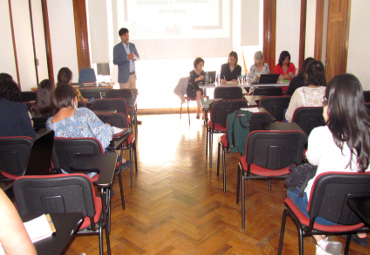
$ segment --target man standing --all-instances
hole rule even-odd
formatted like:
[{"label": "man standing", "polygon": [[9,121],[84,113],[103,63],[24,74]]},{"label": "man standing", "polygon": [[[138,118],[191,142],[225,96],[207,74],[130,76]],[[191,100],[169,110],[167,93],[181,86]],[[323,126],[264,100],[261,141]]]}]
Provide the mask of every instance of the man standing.
[{"label": "man standing", "polygon": [[114,46],[113,51],[113,63],[118,66],[118,81],[120,84],[120,88],[136,89],[136,80],[135,65],[135,61],[139,59],[140,57],[138,53],[134,44],[129,42],[129,32],[127,28],[122,28],[119,30],[119,34],[121,42]]}]

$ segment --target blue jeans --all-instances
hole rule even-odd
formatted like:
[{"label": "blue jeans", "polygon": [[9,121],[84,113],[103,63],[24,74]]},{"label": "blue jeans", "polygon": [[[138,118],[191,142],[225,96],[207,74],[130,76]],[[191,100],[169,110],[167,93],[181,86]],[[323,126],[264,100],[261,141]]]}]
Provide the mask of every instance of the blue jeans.
[{"label": "blue jeans", "polygon": [[[302,198],[298,196],[299,192],[299,189],[295,191],[290,191],[288,188],[287,190],[287,197],[291,199],[298,209],[305,215],[309,218],[310,218],[309,214],[308,214],[307,209],[308,201],[306,192]],[[334,225],[338,225],[338,224],[321,217],[316,217],[315,223],[316,223],[329,226]]]}]

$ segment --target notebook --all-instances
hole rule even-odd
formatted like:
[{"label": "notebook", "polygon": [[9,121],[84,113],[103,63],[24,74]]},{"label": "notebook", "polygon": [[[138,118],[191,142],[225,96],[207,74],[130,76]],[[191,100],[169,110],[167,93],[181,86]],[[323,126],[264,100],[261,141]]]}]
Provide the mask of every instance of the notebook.
[{"label": "notebook", "polygon": [[258,84],[270,84],[277,83],[278,79],[280,75],[281,74],[261,74]]}]

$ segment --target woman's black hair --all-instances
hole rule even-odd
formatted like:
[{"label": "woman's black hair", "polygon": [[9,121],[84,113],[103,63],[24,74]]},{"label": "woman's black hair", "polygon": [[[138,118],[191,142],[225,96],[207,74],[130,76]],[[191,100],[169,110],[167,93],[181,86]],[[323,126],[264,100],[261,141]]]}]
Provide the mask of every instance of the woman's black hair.
[{"label": "woman's black hair", "polygon": [[291,57],[288,51],[282,51],[279,57],[279,59],[278,63],[281,67],[283,65],[283,61],[287,58],[285,57],[289,57],[289,64],[290,62]]},{"label": "woman's black hair", "polygon": [[204,63],[205,62],[202,58],[198,57],[194,60],[193,66],[194,64],[194,68],[196,68],[199,63],[202,62]]},{"label": "woman's black hair", "polygon": [[327,85],[326,78],[325,69],[321,61],[313,60],[308,63],[305,73],[305,80],[304,82],[305,86],[310,85],[322,86],[326,86]]},{"label": "woman's black hair", "polygon": [[337,146],[343,150],[343,144],[346,143],[351,151],[352,152],[349,164],[350,166],[353,156],[357,157],[357,166],[360,172],[364,172],[369,167],[370,155],[370,118],[364,104],[364,97],[362,87],[360,81],[353,74],[342,74],[334,77],[329,83],[326,89],[326,97],[328,101],[328,122],[327,124],[332,133]]},{"label": "woman's black hair", "polygon": [[311,57],[307,57],[309,58],[306,58],[302,64],[302,65],[299,70],[297,76],[303,75],[305,72],[309,63],[314,60],[315,60],[315,59]]},{"label": "woman's black hair", "polygon": [[30,110],[33,115],[38,116],[45,117],[49,117],[53,115],[56,111],[56,110],[53,103],[53,97],[55,89],[55,85],[54,84],[51,80],[45,79],[40,82],[40,83],[38,87],[36,99],[36,102]]},{"label": "woman's black hair", "polygon": [[57,86],[62,83],[67,84],[72,80],[72,72],[68,67],[64,67],[59,70],[57,78],[58,79]]},{"label": "woman's black hair", "polygon": [[72,101],[76,98],[77,94],[77,92],[75,88],[68,84],[59,84],[55,90],[53,100],[54,105],[58,111],[59,110],[62,108],[68,107],[69,106],[73,107],[73,103]]},{"label": "woman's black hair", "polygon": [[235,65],[237,65],[238,61],[238,56],[236,52],[235,51],[231,51],[229,54],[229,57],[233,57],[237,60],[236,61]]},{"label": "woman's black hair", "polygon": [[5,98],[11,101],[16,102],[22,102],[21,100],[20,93],[19,89],[17,85],[13,80],[9,79],[3,79],[1,80],[0,81],[0,98]]},{"label": "woman's black hair", "polygon": [[12,76],[10,74],[6,73],[0,73],[0,81],[4,79],[13,80]]}]

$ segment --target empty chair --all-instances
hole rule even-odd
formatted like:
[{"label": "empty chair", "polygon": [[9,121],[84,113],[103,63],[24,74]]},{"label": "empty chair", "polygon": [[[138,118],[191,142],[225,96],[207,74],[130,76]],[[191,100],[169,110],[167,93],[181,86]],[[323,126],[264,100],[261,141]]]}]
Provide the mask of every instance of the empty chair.
[{"label": "empty chair", "polygon": [[124,115],[128,116],[130,110],[125,99],[121,98],[106,98],[102,99],[94,100],[92,104],[92,110],[110,110],[117,111],[115,112],[126,114]]},{"label": "empty chair", "polygon": [[207,126],[207,139],[209,151],[209,164],[212,168],[212,158],[213,136],[214,133],[226,133],[226,126],[227,118],[228,114],[245,107],[249,107],[247,101],[243,99],[235,99],[233,100],[221,100],[213,102],[210,107],[210,120]]},{"label": "empty chair", "polygon": [[367,91],[363,91],[364,95],[364,97],[365,103],[369,103],[370,101],[370,92],[368,89]]},{"label": "empty chair", "polygon": [[97,79],[96,78],[95,72],[93,68],[82,68],[79,73],[79,79],[78,81],[80,84],[85,83],[95,83]]},{"label": "empty chair", "polygon": [[243,99],[243,93],[241,87],[237,86],[231,86],[229,87],[216,87],[214,91],[214,98],[231,99]]},{"label": "empty chair", "polygon": [[322,115],[323,111],[323,107],[301,107],[296,109],[293,115],[292,122],[296,122],[304,131],[308,136],[312,130],[316,127],[325,125],[325,122]]},{"label": "empty chair", "polygon": [[[226,153],[230,153],[229,142],[226,134],[225,134],[220,137],[220,140],[218,145],[217,166],[217,177],[219,174],[220,158],[222,158],[223,166],[222,164],[223,169],[224,193],[226,193]],[[252,114],[248,124],[249,131],[262,130],[263,130],[263,125],[271,123],[271,116],[269,113],[265,112],[257,112]]]},{"label": "empty chair", "polygon": [[283,92],[281,87],[268,87],[260,86],[255,88],[252,94],[254,95],[271,96],[282,96]]},{"label": "empty chair", "polygon": [[10,180],[14,180],[20,176],[27,175],[44,175],[49,174],[51,166],[51,159],[54,137],[54,130],[49,130],[38,136],[34,140],[29,137],[4,137],[0,138],[0,167],[2,175]]},{"label": "empty chair", "polygon": [[105,92],[105,98],[129,98],[136,97],[137,92],[134,92],[138,90],[134,89],[110,89]]},{"label": "empty chair", "polygon": [[103,255],[103,228],[105,228],[107,249],[109,254],[111,254],[110,247],[109,232],[107,229],[109,223],[105,217],[102,208],[103,204],[101,198],[95,195],[95,191],[89,178],[82,174],[71,174],[69,175],[61,174],[56,175],[42,176],[27,176],[17,179],[14,185],[14,193],[18,210],[21,215],[29,214],[56,213],[82,213],[85,217],[80,227],[77,232],[77,235],[86,235],[97,234],[99,237],[99,250],[101,255]]},{"label": "empty chair", "polygon": [[262,97],[259,103],[259,107],[262,108],[266,109],[277,121],[282,121],[285,119],[284,116],[284,111],[288,108],[291,96],[264,96],[266,97]]},{"label": "empty chair", "polygon": [[238,167],[237,187],[236,200],[238,204],[239,202],[240,183],[241,184],[242,206],[241,205],[242,223],[242,228],[245,229],[245,181],[248,179],[264,179],[268,180],[269,191],[271,188],[271,179],[284,179],[290,173],[289,166],[293,164],[301,164],[303,157],[303,151],[306,138],[305,134],[301,131],[264,131],[260,131],[254,131],[249,134],[247,142],[245,155],[241,157]]},{"label": "empty chair", "polygon": [[101,97],[101,95],[99,91],[91,89],[82,89],[80,90],[82,97],[83,95],[83,98],[89,99],[93,98],[96,99],[100,99]]},{"label": "empty chair", "polygon": [[[310,217],[309,218],[300,211],[289,197],[284,200],[285,208],[283,213],[280,237],[278,254],[282,254],[283,243],[286,219],[289,215],[298,229],[299,251],[300,255],[304,255],[303,237],[314,235],[347,235],[346,245],[344,254],[348,254],[351,238],[351,234],[369,232],[369,226],[365,227],[363,222],[348,205],[347,202],[350,198],[369,196],[370,192],[370,173],[330,172],[326,172],[317,176],[311,191],[307,211]],[[315,223],[316,217],[322,217],[337,224],[331,226]]]},{"label": "empty chair", "polygon": [[22,91],[21,93],[20,91],[21,101],[24,102],[36,101],[36,92],[32,91]]},{"label": "empty chair", "polygon": [[[54,147],[55,153],[53,153],[53,162],[56,169],[62,170],[69,173],[74,173],[78,172],[87,174],[91,172],[96,172],[95,168],[90,171],[80,171],[79,169],[75,169],[71,168],[71,162],[73,157],[78,154],[98,154],[105,153],[100,143],[97,139],[89,137],[73,138],[55,137],[54,142]],[[121,200],[123,209],[125,209],[124,193],[123,193],[121,173],[120,167],[120,163],[117,163],[115,174],[118,176],[121,195]],[[95,174],[91,179],[95,184],[99,178],[99,174]]]},{"label": "empty chair", "polygon": [[[127,116],[121,113],[114,113],[112,114],[97,114],[97,115],[104,123],[108,123],[112,126],[118,127],[121,128],[128,128],[129,126],[127,118]],[[123,157],[123,150],[129,150],[130,159],[133,163],[133,156],[135,160],[135,168],[136,172],[138,172],[137,161],[136,146],[136,142],[135,138],[133,134],[130,134],[127,138],[119,147],[113,149],[120,150],[120,154],[122,159]],[[130,170],[131,183],[131,187],[133,187],[133,165],[131,165]]]}]

